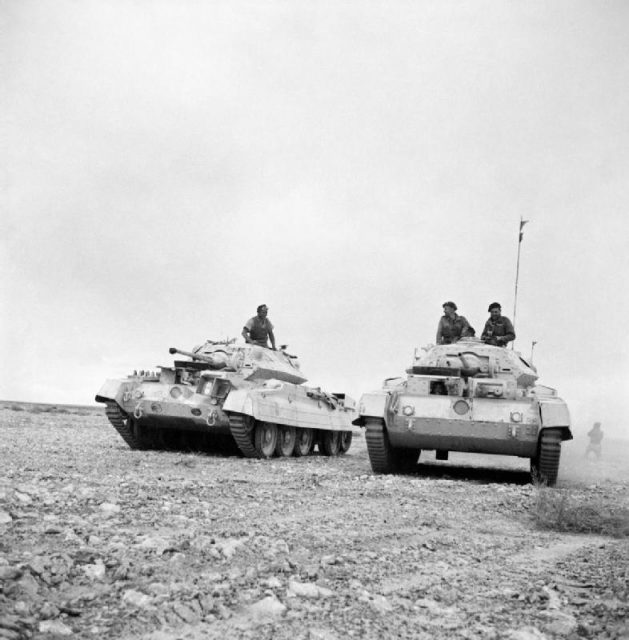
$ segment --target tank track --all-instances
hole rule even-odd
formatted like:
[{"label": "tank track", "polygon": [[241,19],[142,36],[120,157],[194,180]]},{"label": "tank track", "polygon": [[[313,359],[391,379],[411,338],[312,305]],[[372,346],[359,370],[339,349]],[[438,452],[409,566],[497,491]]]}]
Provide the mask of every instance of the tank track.
[{"label": "tank track", "polygon": [[410,472],[415,470],[420,453],[419,449],[404,448],[396,449],[391,446],[383,420],[378,418],[367,418],[365,422],[367,447],[372,469],[375,473],[381,473]]},{"label": "tank track", "polygon": [[147,449],[148,447],[135,436],[131,428],[129,418],[115,402],[107,402],[105,410],[108,420],[131,449],[136,450]]},{"label": "tank track", "polygon": [[383,421],[380,419],[368,418],[365,420],[366,432],[366,440],[368,452],[372,470],[377,473],[391,473],[394,469],[393,451],[391,447],[385,430]]},{"label": "tank track", "polygon": [[243,455],[248,458],[257,458],[259,457],[254,444],[251,427],[247,423],[246,416],[234,413],[228,413],[229,420],[230,432]]},{"label": "tank track", "polygon": [[538,455],[531,463],[531,468],[533,480],[541,482],[551,486],[556,484],[559,468],[561,449],[561,432],[557,429],[544,429],[541,434]]}]

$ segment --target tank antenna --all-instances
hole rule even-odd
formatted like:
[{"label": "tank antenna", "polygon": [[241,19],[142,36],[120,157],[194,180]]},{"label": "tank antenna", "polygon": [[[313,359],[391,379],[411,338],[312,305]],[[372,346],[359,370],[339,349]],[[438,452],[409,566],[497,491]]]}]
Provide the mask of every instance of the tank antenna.
[{"label": "tank antenna", "polygon": [[[524,225],[528,223],[528,220],[523,220],[522,216],[520,218],[518,246],[516,268],[516,270],[514,300],[513,323],[514,330],[516,325],[516,319],[517,301],[518,287],[519,271],[520,255],[521,245],[523,237],[523,229]],[[514,340],[511,345],[511,348],[514,349]]]}]

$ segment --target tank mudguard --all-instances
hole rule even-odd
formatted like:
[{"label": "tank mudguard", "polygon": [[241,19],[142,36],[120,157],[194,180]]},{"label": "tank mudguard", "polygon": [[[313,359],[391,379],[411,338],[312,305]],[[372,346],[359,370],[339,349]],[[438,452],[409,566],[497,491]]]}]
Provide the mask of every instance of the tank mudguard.
[{"label": "tank mudguard", "polygon": [[255,417],[254,404],[250,391],[247,389],[237,389],[231,391],[225,400],[222,409],[228,412],[241,413]]},{"label": "tank mudguard", "polygon": [[557,427],[564,427],[562,431],[564,440],[572,439],[572,435],[570,429],[571,422],[568,408],[563,400],[557,398],[555,399],[540,399],[539,403],[541,422],[542,428]]},{"label": "tank mudguard", "polygon": [[107,400],[111,400],[116,401],[119,394],[121,390],[121,380],[117,379],[107,379],[101,387],[95,397],[96,402],[104,402]]},{"label": "tank mudguard", "polygon": [[232,390],[223,403],[223,411],[248,415],[260,421],[295,427],[341,431],[350,430],[350,414],[354,411],[327,402],[321,397],[311,397],[307,388],[277,381],[275,385],[267,387]]},{"label": "tank mudguard", "polygon": [[375,417],[384,418],[387,405],[390,398],[390,393],[383,391],[364,394],[361,398],[358,409],[358,417],[352,421],[352,424],[359,426],[364,426],[364,420],[368,417]]}]

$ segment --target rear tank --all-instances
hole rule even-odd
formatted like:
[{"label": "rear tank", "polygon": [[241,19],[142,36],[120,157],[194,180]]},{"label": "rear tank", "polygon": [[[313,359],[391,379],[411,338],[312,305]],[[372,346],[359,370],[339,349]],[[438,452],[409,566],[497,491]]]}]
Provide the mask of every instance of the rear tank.
[{"label": "rear tank", "polygon": [[449,451],[519,456],[530,459],[532,478],[554,486],[558,474],[562,441],[572,439],[569,411],[554,389],[536,383],[538,377],[536,368],[515,350],[485,344],[476,338],[467,338],[449,345],[432,345],[415,354],[406,377],[385,380],[382,390],[362,395],[359,405],[358,416],[352,423],[365,427],[368,450],[372,469],[379,474],[414,469],[422,450],[436,450],[437,460],[447,460]]},{"label": "rear tank", "polygon": [[187,359],[175,360],[172,366],[160,366],[157,371],[136,371],[124,379],[108,379],[96,395],[96,401],[104,403],[109,421],[131,449],[213,449],[222,444],[236,445],[245,457],[268,458],[274,456],[302,456],[310,454],[316,445],[324,455],[337,455],[346,452],[350,447],[352,436],[351,420],[355,413],[355,402],[343,394],[332,394],[302,384],[308,379],[301,373],[297,357],[286,352],[284,348],[273,350],[250,344],[235,344],[232,340],[221,342],[209,341],[189,352],[171,348],[169,353],[183,355]]}]

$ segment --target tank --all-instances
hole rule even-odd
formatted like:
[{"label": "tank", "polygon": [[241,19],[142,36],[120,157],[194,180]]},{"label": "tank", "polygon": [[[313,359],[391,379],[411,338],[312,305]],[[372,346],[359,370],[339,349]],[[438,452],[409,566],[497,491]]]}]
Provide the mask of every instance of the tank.
[{"label": "tank", "polygon": [[95,397],[97,402],[105,403],[108,420],[131,449],[183,449],[204,450],[236,445],[245,457],[268,458],[274,456],[306,456],[317,446],[321,453],[331,456],[344,453],[349,449],[352,438],[351,420],[355,414],[355,401],[341,393],[327,393],[318,388],[305,386],[306,378],[301,371],[297,357],[288,353],[285,346],[275,350],[249,344],[235,344],[234,340],[209,341],[188,351],[170,347],[169,353],[185,356],[169,366],[159,366],[156,371],[135,371],[125,379],[107,379]]},{"label": "tank", "polygon": [[392,473],[415,468],[422,450],[435,450],[437,460],[447,460],[450,451],[518,456],[530,459],[532,479],[553,486],[557,481],[562,441],[572,439],[569,411],[566,404],[552,388],[537,384],[538,374],[533,364],[511,349],[488,345],[475,338],[467,338],[450,345],[431,345],[414,354],[412,365],[406,371],[406,377],[386,379],[381,390],[364,394],[359,402],[358,415],[352,423],[366,428],[366,439],[372,470],[378,473]]}]

